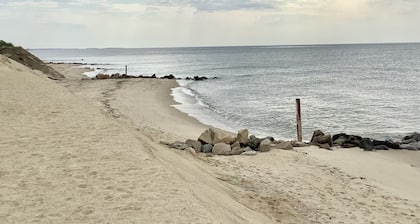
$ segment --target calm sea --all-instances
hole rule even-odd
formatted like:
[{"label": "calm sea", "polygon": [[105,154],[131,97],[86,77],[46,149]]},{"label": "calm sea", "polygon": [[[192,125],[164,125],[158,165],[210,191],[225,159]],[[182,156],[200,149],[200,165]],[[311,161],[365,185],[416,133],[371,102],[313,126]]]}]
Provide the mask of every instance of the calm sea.
[{"label": "calm sea", "polygon": [[160,76],[171,74],[181,78],[198,75],[218,78],[199,82],[179,80],[180,87],[173,89],[172,94],[175,100],[181,104],[175,107],[207,124],[233,131],[247,127],[251,133],[261,137],[268,136],[284,139],[295,139],[296,133],[295,98],[301,98],[304,139],[309,139],[316,128],[331,134],[343,132],[381,139],[398,139],[409,132],[420,131],[420,44],[362,44],[358,45],[265,46],[233,47],[177,48],[141,49],[35,49],[30,51],[45,61],[87,63],[86,67],[95,68],[93,72],[86,74],[91,76],[97,73],[124,73],[124,67],[128,64],[128,74],[133,75],[155,75]]}]

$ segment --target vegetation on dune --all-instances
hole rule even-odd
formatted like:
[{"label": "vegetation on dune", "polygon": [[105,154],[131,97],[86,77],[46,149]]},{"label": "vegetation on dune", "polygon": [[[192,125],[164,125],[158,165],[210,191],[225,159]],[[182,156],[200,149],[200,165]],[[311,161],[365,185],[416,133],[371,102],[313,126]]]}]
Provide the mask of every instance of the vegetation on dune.
[{"label": "vegetation on dune", "polygon": [[1,40],[0,41],[0,49],[3,48],[11,48],[15,46],[11,43]]}]

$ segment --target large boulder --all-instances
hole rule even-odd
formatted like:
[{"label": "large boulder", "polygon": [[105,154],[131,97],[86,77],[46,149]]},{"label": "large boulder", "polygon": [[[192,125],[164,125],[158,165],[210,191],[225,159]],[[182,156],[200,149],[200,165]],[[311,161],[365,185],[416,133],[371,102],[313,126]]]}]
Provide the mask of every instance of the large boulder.
[{"label": "large boulder", "polygon": [[325,134],[321,131],[319,130],[318,130],[314,131],[314,132],[310,142],[311,144],[318,145],[318,146],[320,145],[329,144],[327,145],[332,146],[332,139],[331,135],[327,134]]},{"label": "large boulder", "polygon": [[197,153],[200,152],[201,152],[201,148],[202,146],[201,142],[194,140],[188,139],[186,142],[186,144],[193,148],[194,148]]},{"label": "large boulder", "polygon": [[260,142],[259,146],[257,151],[263,152],[267,152],[271,150],[271,145],[272,141],[269,140],[271,139],[264,139],[264,140]]},{"label": "large boulder", "polygon": [[242,129],[244,130],[240,130],[237,135],[236,139],[239,143],[244,145],[248,142],[248,138],[249,132],[247,129]]},{"label": "large boulder", "polygon": [[229,145],[225,143],[219,143],[215,144],[212,150],[212,153],[216,155],[230,155],[231,149],[230,145]]},{"label": "large boulder", "polygon": [[230,133],[219,129],[214,128],[210,128],[205,131],[199,136],[198,141],[199,141],[204,144],[215,144],[223,142],[223,143],[230,144],[234,143],[236,139],[233,137],[232,137]]},{"label": "large boulder", "polygon": [[276,144],[275,143],[275,148],[280,149],[289,150],[293,150],[293,146],[291,142],[280,142]]}]

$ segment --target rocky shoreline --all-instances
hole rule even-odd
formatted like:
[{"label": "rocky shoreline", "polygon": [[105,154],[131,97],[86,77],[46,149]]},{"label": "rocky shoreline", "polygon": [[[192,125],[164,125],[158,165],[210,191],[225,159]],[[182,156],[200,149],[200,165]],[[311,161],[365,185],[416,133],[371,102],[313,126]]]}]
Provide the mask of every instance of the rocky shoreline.
[{"label": "rocky shoreline", "polygon": [[235,137],[231,133],[215,128],[209,128],[200,135],[197,140],[188,139],[184,142],[180,141],[176,141],[171,143],[165,142],[160,143],[166,145],[170,148],[187,151],[192,154],[203,153],[210,155],[223,155],[227,156],[234,155],[241,155],[250,156],[255,155],[259,152],[267,152],[273,149],[293,150],[294,147],[303,147],[313,145],[326,149],[332,150],[332,146],[344,148],[348,148],[359,147],[365,151],[384,150],[391,150],[389,149],[420,151],[420,134],[416,132],[403,138],[401,142],[394,142],[390,140],[381,141],[354,135],[349,135],[342,133],[334,135],[326,134],[319,130],[314,131],[311,141],[308,143],[301,142],[276,140],[272,137],[258,138],[253,135],[249,135],[249,131],[246,129],[240,130]]},{"label": "rocky shoreline", "polygon": [[[177,78],[172,74],[166,75],[161,77],[157,77],[156,74],[154,74],[150,76],[143,75],[135,76],[117,73],[112,74],[110,75],[100,73],[102,74],[98,74],[94,77],[89,79],[91,80],[95,80],[114,79],[128,79],[143,78],[162,79],[176,79],[178,80],[182,78]],[[209,79],[208,77],[204,76],[195,76],[193,77],[186,77],[185,80],[202,81]],[[210,79],[217,79],[217,77],[214,77]]]}]

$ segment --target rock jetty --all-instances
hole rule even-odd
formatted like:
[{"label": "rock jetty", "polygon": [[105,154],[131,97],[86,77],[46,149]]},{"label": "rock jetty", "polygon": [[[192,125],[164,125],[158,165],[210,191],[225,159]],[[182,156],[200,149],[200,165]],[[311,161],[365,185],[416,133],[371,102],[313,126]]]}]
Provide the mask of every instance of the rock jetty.
[{"label": "rock jetty", "polygon": [[239,155],[250,156],[258,154],[258,152],[267,152],[273,149],[293,150],[294,142],[281,141],[277,141],[272,137],[259,138],[253,135],[249,135],[249,131],[245,129],[238,131],[236,136],[229,132],[214,128],[209,128],[202,133],[196,140],[189,139],[184,142],[177,141],[170,143],[160,142],[172,148],[189,152],[193,151],[195,153],[205,153],[215,155],[225,155],[223,156]]},{"label": "rock jetty", "polygon": [[[111,74],[112,75],[105,74],[99,73],[101,74],[97,74],[95,77],[91,78],[91,80],[95,80],[114,79],[134,79],[143,78],[148,79],[146,78],[159,79],[178,79],[180,78],[176,78],[173,74],[166,75],[161,77],[157,77],[156,74],[154,74],[150,76],[143,75],[135,76],[117,73]],[[208,77],[202,76],[195,76],[193,77],[186,77],[185,80],[202,81],[209,79]],[[215,79],[218,77],[215,77],[211,79]]]},{"label": "rock jetty", "polygon": [[358,147],[364,149],[365,151],[382,150],[397,149],[395,150],[402,149],[412,150],[415,151],[420,150],[420,133],[415,133],[404,137],[401,142],[395,142],[391,140],[377,140],[369,138],[356,135],[349,135],[345,133],[336,134],[332,136],[328,134],[324,134],[321,130],[316,130],[313,134],[310,144],[312,145],[316,145],[322,148],[331,149],[332,146],[347,148]]}]

